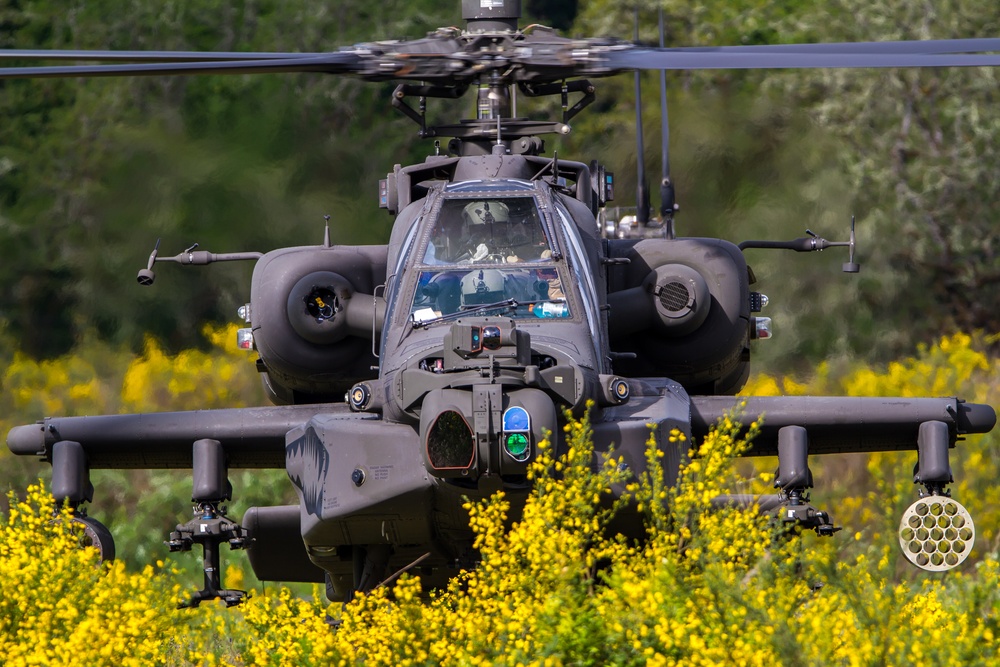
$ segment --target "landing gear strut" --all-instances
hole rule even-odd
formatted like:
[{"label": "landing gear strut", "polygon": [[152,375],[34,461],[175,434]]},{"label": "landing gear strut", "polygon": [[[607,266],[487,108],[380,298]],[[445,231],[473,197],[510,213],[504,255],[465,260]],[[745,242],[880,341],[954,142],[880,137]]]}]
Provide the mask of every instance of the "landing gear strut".
[{"label": "landing gear strut", "polygon": [[221,588],[221,562],[220,545],[227,541],[231,549],[241,549],[246,546],[247,534],[245,529],[224,515],[226,508],[220,503],[231,499],[232,489],[227,477],[225,453],[219,441],[207,439],[195,441],[193,451],[193,489],[192,501],[196,503],[195,518],[184,524],[179,524],[167,543],[171,552],[188,551],[197,543],[203,547],[204,588],[194,594],[178,607],[197,607],[202,601],[220,599],[229,607],[240,604],[248,597],[246,591]]},{"label": "landing gear strut", "polygon": [[775,516],[785,525],[814,529],[819,536],[830,536],[841,529],[834,525],[828,513],[820,510],[810,504],[807,490],[813,486],[812,474],[808,466],[808,437],[806,429],[800,426],[785,426],[778,431],[778,445],[779,467],[774,484],[779,490],[780,505],[774,510]]}]

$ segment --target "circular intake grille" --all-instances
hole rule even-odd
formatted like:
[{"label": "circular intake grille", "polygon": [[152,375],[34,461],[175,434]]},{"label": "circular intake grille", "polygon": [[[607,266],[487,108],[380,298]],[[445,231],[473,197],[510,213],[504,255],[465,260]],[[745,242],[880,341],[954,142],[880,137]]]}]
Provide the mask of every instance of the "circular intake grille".
[{"label": "circular intake grille", "polygon": [[685,309],[689,307],[691,296],[688,288],[685,284],[676,281],[672,281],[663,285],[659,291],[659,300],[661,305],[669,312],[677,312]]}]

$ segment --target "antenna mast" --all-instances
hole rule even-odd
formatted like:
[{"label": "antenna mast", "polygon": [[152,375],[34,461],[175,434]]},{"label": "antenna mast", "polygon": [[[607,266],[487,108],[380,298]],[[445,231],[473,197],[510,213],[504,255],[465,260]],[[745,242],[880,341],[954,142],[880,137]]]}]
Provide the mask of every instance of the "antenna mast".
[{"label": "antenna mast", "polygon": [[[660,216],[664,226],[665,238],[671,239],[675,238],[674,215],[676,208],[674,187],[670,178],[669,147],[669,122],[666,89],[666,70],[660,70],[661,114],[662,151],[661,155],[662,163],[662,176],[660,190],[661,201]],[[661,48],[665,47],[664,12],[662,5],[659,9],[659,44]]]},{"label": "antenna mast", "polygon": [[[637,205],[636,222],[641,226],[645,226],[649,220],[649,190],[645,172],[644,159],[644,144],[641,103],[641,82],[640,73],[637,69],[634,74],[635,78],[636,133],[637,185]],[[634,41],[639,42],[639,8],[636,4],[634,11],[635,24],[634,31]]]}]

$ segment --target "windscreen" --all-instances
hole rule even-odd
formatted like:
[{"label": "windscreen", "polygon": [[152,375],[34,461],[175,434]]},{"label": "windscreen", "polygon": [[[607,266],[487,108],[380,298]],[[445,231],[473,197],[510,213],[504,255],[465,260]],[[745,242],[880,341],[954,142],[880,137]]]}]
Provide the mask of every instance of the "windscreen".
[{"label": "windscreen", "polygon": [[[518,318],[568,318],[572,315],[563,290],[563,283],[556,268],[551,266],[505,266],[501,268],[482,267],[460,270],[425,270],[420,273],[411,312],[412,319],[417,322],[427,321],[462,311],[474,311],[484,315],[495,314]],[[482,307],[492,304],[497,306],[491,309]]]},{"label": "windscreen", "polygon": [[546,238],[536,202],[533,197],[520,196],[474,199],[448,199],[443,202],[431,231],[422,262],[429,265],[482,263],[499,264],[513,264],[522,262],[545,261],[551,257],[552,251]]}]

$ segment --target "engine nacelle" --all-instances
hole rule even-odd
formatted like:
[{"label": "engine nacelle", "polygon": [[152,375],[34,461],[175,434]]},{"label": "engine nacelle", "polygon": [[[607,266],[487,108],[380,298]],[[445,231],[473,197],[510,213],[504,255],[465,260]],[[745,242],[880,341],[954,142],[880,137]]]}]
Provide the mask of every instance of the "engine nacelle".
[{"label": "engine nacelle", "polygon": [[688,392],[699,394],[733,394],[742,387],[748,374],[750,309],[748,271],[744,257],[736,245],[719,239],[686,238],[682,239],[648,239],[637,241],[611,241],[610,249],[613,257],[627,257],[630,261],[625,265],[613,265],[608,298],[611,309],[609,321],[612,351],[620,353],[614,362],[615,371],[628,376],[665,375],[682,384]]},{"label": "engine nacelle", "polygon": [[353,384],[377,376],[373,347],[381,330],[385,309],[384,299],[374,296],[375,288],[385,281],[386,246],[355,246],[325,247],[310,246],[281,249],[264,255],[255,266],[251,290],[251,314],[254,343],[265,369],[264,384],[271,400],[278,404],[304,403],[340,400]]}]

